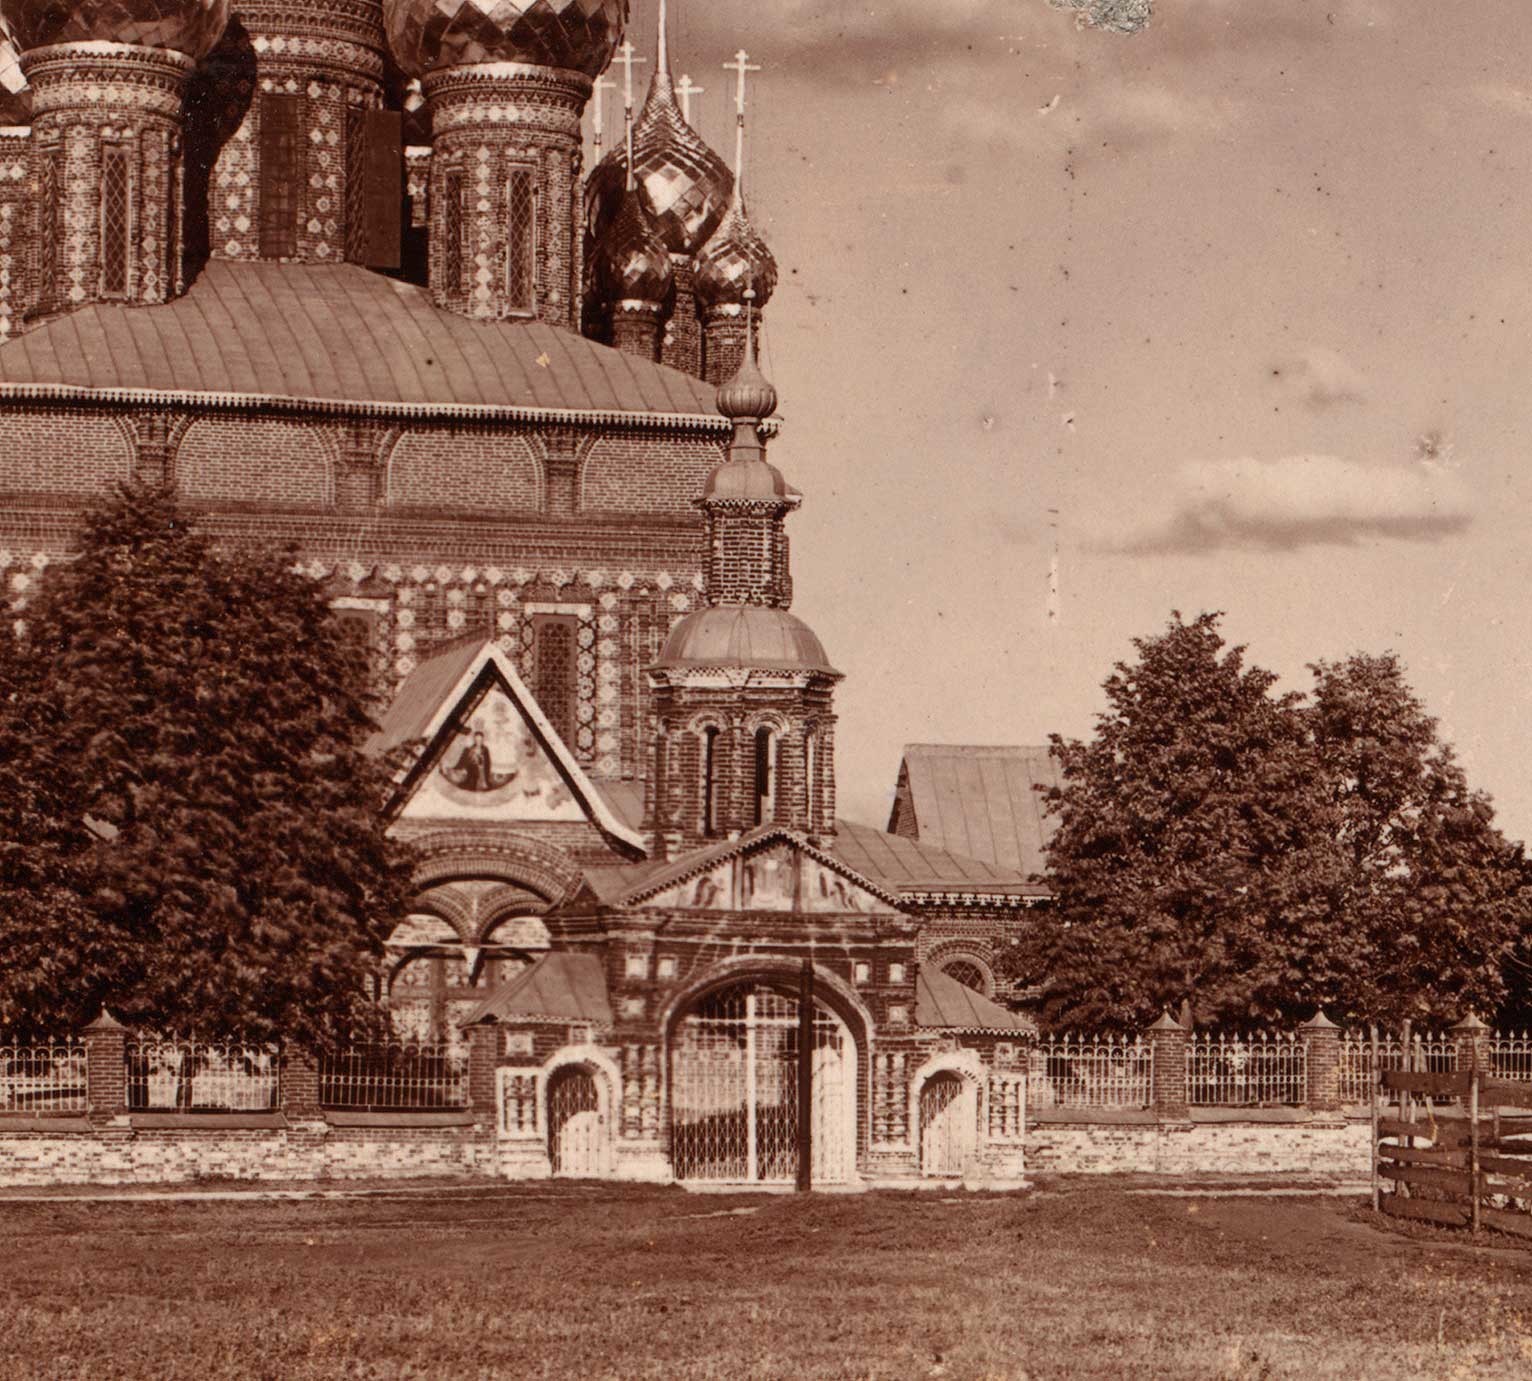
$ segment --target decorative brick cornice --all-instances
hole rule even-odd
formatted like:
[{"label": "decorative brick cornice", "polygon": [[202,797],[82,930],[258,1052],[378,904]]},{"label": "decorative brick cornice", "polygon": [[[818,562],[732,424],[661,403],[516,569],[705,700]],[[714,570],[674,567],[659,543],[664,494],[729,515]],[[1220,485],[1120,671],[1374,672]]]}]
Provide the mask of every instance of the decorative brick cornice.
[{"label": "decorative brick cornice", "polygon": [[112,43],[65,43],[38,48],[21,55],[21,66],[32,88],[34,127],[62,114],[88,112],[98,118],[124,108],[180,123],[184,87],[196,64],[189,57],[167,50]]},{"label": "decorative brick cornice", "polygon": [[276,39],[281,45],[276,55],[311,53],[325,43],[339,40],[365,46],[381,54],[385,47],[382,7],[378,0],[313,0],[309,3],[296,3],[292,0],[240,0],[236,8],[236,17],[251,35]]},{"label": "decorative brick cornice", "polygon": [[580,73],[509,62],[467,65],[427,73],[421,86],[431,106],[434,133],[440,147],[441,138],[459,130],[498,126],[513,134],[519,128],[536,128],[577,141],[581,136],[581,117],[592,88],[591,80]]}]

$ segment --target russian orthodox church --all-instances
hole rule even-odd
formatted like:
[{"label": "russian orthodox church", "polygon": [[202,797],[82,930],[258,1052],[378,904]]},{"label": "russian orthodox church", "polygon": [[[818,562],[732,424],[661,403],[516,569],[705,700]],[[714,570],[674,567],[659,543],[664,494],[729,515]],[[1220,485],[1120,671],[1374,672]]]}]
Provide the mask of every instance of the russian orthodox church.
[{"label": "russian orthodox church", "polygon": [[169,485],[215,537],[295,543],[391,692],[373,747],[399,766],[388,816],[419,858],[413,914],[391,939],[380,991],[409,1035],[471,1044],[494,1074],[503,1171],[759,1182],[1021,1172],[1021,1081],[1031,1024],[1006,1005],[991,962],[1044,890],[1027,880],[1037,861],[1005,843],[1040,831],[1008,765],[912,746],[887,831],[836,818],[834,662],[792,605],[787,522],[802,498],[767,458],[778,402],[755,351],[778,271],[745,206],[741,135],[732,168],[694,130],[675,99],[662,8],[650,90],[621,144],[583,175],[585,105],[624,39],[627,0],[316,0],[299,7],[272,0],[0,0],[15,52],[0,138],[0,576],[21,606],[37,570],[67,554],[83,506],[131,476]]}]

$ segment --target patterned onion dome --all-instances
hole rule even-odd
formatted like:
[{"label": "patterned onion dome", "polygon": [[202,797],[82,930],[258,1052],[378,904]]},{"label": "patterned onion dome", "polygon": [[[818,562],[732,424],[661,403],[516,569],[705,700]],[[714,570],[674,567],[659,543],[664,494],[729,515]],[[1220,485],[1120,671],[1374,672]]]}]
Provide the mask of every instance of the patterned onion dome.
[{"label": "patterned onion dome", "polygon": [[786,671],[811,671],[838,677],[817,635],[804,622],[784,609],[762,605],[720,605],[692,612],[678,622],[667,637],[657,662],[657,667],[705,669],[730,667]]},{"label": "patterned onion dome", "polygon": [[0,0],[0,7],[18,48],[24,52],[54,44],[92,42],[108,42],[175,51],[197,60],[205,57],[221,38],[229,15],[229,0],[73,0],[68,6],[56,0]]},{"label": "patterned onion dome", "polygon": [[[652,80],[646,100],[633,128],[634,176],[669,252],[689,256],[694,255],[715,231],[727,208],[734,178],[725,162],[692,130],[677,105],[668,70],[658,70]],[[620,207],[627,180],[626,151],[620,146],[604,157],[592,173],[586,190],[587,224],[593,240],[598,241]]]},{"label": "patterned onion dome", "polygon": [[697,255],[695,263],[695,293],[699,303],[706,307],[728,304],[743,304],[745,291],[754,288],[756,307],[765,306],[779,281],[777,264],[765,242],[749,221],[741,191],[737,187],[722,221]]},{"label": "patterned onion dome", "polygon": [[390,48],[400,68],[410,77],[457,66],[497,62],[515,62],[579,72],[593,78],[607,67],[622,36],[627,16],[628,0],[384,0],[385,24]]},{"label": "patterned onion dome", "polygon": [[737,371],[718,388],[716,402],[719,412],[733,421],[760,420],[770,417],[777,407],[778,397],[775,388],[758,366],[752,339],[748,342],[744,357]]},{"label": "patterned onion dome", "polygon": [[666,303],[673,289],[674,272],[669,254],[641,197],[632,193],[624,198],[622,205],[597,248],[595,267],[596,285],[601,298],[609,303],[627,300],[654,303]]}]

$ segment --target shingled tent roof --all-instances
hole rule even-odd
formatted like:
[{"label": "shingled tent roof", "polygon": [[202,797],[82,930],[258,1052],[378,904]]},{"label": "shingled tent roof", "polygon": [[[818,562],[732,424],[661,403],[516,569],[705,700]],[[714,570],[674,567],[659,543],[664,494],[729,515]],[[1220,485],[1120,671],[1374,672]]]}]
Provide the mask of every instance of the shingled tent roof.
[{"label": "shingled tent roof", "polygon": [[888,830],[946,851],[1030,875],[1044,871],[1044,848],[1053,828],[1053,820],[1045,814],[1042,795],[1035,787],[1058,785],[1058,771],[1045,746],[990,746],[911,744],[904,749]]},{"label": "shingled tent roof", "polygon": [[941,892],[977,895],[1047,897],[1050,890],[1041,884],[1029,882],[1024,872],[958,854],[940,847],[845,820],[837,820],[833,853],[855,871],[899,894]]},{"label": "shingled tent roof", "polygon": [[524,1019],[539,1019],[561,1021],[588,1021],[600,1026],[610,1026],[613,1019],[603,965],[597,955],[581,953],[550,952],[492,992],[466,1019],[463,1025]]},{"label": "shingled tent roof", "polygon": [[716,412],[714,387],[688,375],[539,321],[475,321],[436,307],[425,290],[356,266],[210,261],[183,296],[160,306],[91,305],[44,322],[0,347],[0,396],[100,396],[122,400],[171,396],[230,405],[272,402],[410,414],[456,410],[471,413],[685,418],[695,427],[724,433],[729,423]]},{"label": "shingled tent roof", "polygon": [[945,973],[922,966],[917,975],[916,990],[916,1024],[922,1028],[970,1031],[1006,1031],[1035,1033],[1037,1025],[1028,1017],[1004,1008]]}]

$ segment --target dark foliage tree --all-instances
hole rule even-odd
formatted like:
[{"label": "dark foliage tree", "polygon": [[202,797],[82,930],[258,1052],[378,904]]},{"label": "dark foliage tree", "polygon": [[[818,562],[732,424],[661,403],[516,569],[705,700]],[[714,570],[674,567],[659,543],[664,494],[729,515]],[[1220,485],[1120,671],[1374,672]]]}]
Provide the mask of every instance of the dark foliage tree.
[{"label": "dark foliage tree", "polygon": [[1225,647],[1216,614],[1185,622],[1178,613],[1161,636],[1136,640],[1138,662],[1118,664],[1104,684],[1108,705],[1090,742],[1051,740],[1063,783],[1048,800],[1058,822],[1047,859],[1056,899],[1007,958],[1013,974],[1043,984],[1042,1015],[1052,1025],[1137,1025],[1186,1003],[1198,1022],[1248,1025],[1305,1018],[1322,1005],[1338,1020],[1460,1015],[1469,1007],[1494,1011],[1505,997],[1505,972],[1532,924],[1532,896],[1520,850],[1499,836],[1486,798],[1471,791],[1391,656],[1317,665],[1313,698],[1274,694],[1275,675],[1244,663],[1244,649]]},{"label": "dark foliage tree", "polygon": [[0,1029],[66,1031],[108,1006],[124,1021],[165,1031],[316,1043],[375,1018],[367,995],[385,936],[403,910],[409,863],[380,818],[387,770],[361,750],[372,727],[365,653],[343,634],[314,583],[293,570],[292,552],[221,550],[187,523],[164,493],[132,486],[86,521],[78,557],[49,566],[0,640]]}]

